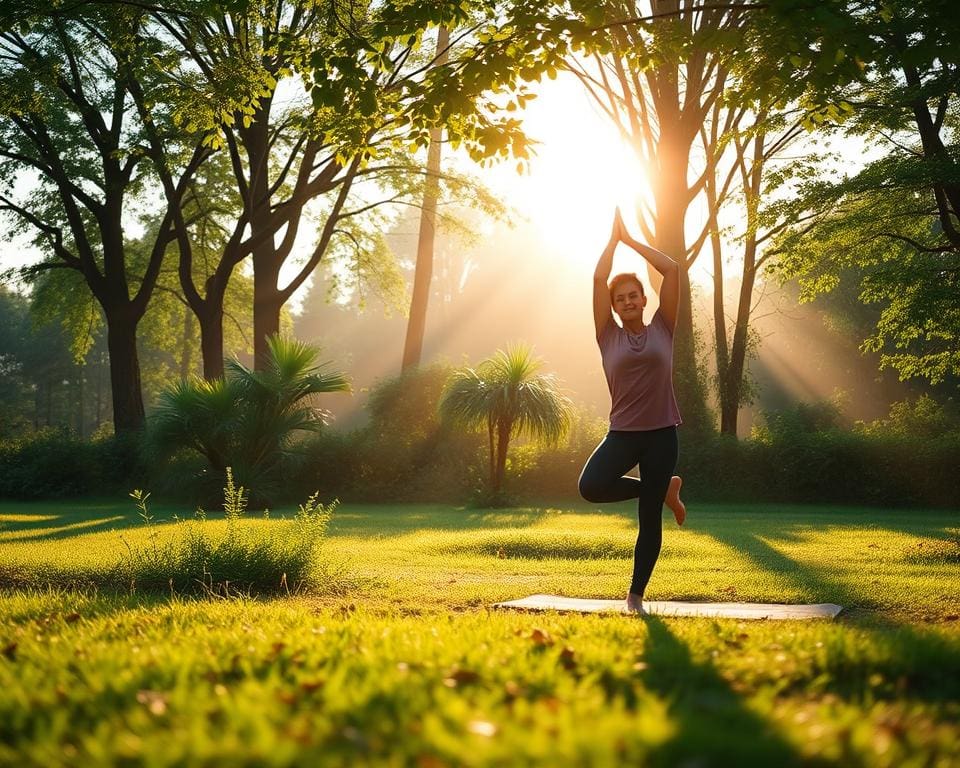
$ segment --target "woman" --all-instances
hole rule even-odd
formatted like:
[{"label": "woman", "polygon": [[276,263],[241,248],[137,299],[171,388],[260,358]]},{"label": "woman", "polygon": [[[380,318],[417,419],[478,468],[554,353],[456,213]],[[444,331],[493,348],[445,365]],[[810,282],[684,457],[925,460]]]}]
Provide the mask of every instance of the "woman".
[{"label": "woman", "polygon": [[[639,532],[635,547],[633,576],[625,604],[628,611],[643,614],[643,594],[661,550],[662,539],[661,507],[666,501],[680,526],[685,520],[685,507],[678,497],[682,480],[673,475],[678,456],[677,426],[681,423],[672,384],[672,351],[679,299],[678,264],[662,252],[631,239],[617,209],[609,242],[598,260],[594,276],[593,301],[596,336],[611,397],[610,431],[588,460],[580,476],[579,489],[584,499],[591,502],[613,502],[638,498]],[[608,283],[615,247],[622,241],[632,247],[663,276],[659,308],[646,326],[642,314],[647,301],[641,281],[634,273],[618,274]],[[639,465],[640,480],[624,474]],[[611,310],[619,316],[622,327],[614,321]]]}]

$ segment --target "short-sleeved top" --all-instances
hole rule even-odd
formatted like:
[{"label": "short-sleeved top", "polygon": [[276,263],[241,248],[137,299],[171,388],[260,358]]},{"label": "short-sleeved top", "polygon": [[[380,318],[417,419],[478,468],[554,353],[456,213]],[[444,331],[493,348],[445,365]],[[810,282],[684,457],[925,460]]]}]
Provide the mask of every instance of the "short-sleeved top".
[{"label": "short-sleeved top", "polygon": [[597,338],[603,367],[611,397],[610,429],[621,431],[647,431],[681,424],[681,419],[674,392],[672,378],[673,334],[658,310],[640,334],[634,334],[617,324],[611,315]]}]

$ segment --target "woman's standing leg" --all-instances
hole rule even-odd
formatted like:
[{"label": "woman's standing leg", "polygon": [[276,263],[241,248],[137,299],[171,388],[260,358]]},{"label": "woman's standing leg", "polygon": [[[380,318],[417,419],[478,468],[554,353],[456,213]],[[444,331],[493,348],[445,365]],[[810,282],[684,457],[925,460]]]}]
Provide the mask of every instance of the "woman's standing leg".
[{"label": "woman's standing leg", "polygon": [[662,508],[678,458],[678,440],[676,426],[643,433],[644,441],[639,460],[641,480],[639,487],[638,507],[639,529],[634,556],[634,570],[630,590],[631,594],[642,598],[660,553],[662,542]]}]

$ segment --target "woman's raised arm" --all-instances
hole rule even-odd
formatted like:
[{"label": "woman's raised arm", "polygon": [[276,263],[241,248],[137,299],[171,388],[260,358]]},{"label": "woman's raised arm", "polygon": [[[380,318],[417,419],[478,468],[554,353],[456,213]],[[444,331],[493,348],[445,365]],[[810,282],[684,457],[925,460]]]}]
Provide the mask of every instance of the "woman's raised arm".
[{"label": "woman's raised arm", "polygon": [[622,224],[618,208],[615,215],[610,238],[599,258],[594,272],[593,297],[593,308],[596,336],[599,337],[603,329],[610,318],[612,309],[609,292],[608,281],[612,268],[613,256],[617,245],[621,238]]}]

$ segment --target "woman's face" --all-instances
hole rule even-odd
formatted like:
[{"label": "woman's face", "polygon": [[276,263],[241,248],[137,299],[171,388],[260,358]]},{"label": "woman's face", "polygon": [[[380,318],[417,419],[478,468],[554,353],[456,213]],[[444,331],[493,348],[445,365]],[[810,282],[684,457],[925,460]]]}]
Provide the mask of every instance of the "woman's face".
[{"label": "woman's face", "polygon": [[613,298],[613,308],[622,321],[642,319],[643,311],[647,300],[639,284],[632,282],[625,282],[616,287]]}]

